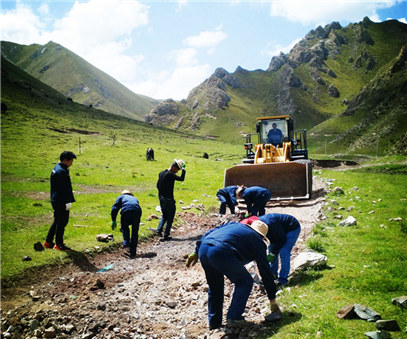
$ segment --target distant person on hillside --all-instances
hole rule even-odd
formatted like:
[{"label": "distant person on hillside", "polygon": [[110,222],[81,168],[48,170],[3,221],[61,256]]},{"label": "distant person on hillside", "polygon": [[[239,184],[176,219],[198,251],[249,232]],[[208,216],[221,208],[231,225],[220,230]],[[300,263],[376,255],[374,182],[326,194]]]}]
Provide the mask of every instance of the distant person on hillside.
[{"label": "distant person on hillside", "polygon": [[[176,205],[173,192],[174,192],[174,185],[175,181],[184,181],[186,172],[185,168],[186,166],[183,160],[179,159],[180,160],[174,159],[174,161],[170,167],[170,168],[163,171],[159,173],[159,177],[157,182],[157,186],[159,197],[160,204],[162,216],[156,232],[161,238],[163,235],[164,224],[165,226],[163,241],[171,240],[170,233],[176,210]],[[175,175],[180,171],[178,170],[182,170],[181,176]]]},{"label": "distant person on hillside", "polygon": [[[116,200],[111,210],[112,230],[116,229],[116,220],[119,210],[121,210],[121,226],[120,230],[122,233],[124,241],[123,242],[123,247],[129,247],[129,257],[132,259],[136,257],[140,219],[142,214],[142,210],[140,206],[137,198],[131,192],[127,190],[123,190],[121,194]],[[130,230],[129,228],[130,224],[132,228],[131,231],[131,238],[130,235]]]},{"label": "distant person on hillside", "polygon": [[238,203],[236,197],[236,191],[238,187],[239,186],[235,185],[233,186],[227,186],[223,188],[218,190],[216,194],[221,203],[219,213],[221,215],[225,215],[226,211],[227,206],[230,210],[231,214],[235,214],[235,207]]},{"label": "distant person on hillside", "polygon": [[282,144],[283,134],[281,130],[277,128],[277,124],[275,123],[272,124],[272,129],[268,131],[267,138],[268,138],[267,142],[274,145],[275,146],[282,146]]},{"label": "distant person on hillside", "polygon": [[[72,250],[64,244],[63,239],[65,228],[69,220],[69,215],[72,204],[75,201],[73,193],[71,181],[68,168],[73,164],[73,160],[77,158],[73,152],[65,151],[60,154],[60,162],[56,164],[51,174],[50,181],[50,187],[51,185],[50,194],[51,202],[54,212],[54,220],[50,228],[46,237],[46,240],[43,245],[46,248],[54,248],[55,250],[66,251]],[[53,241],[55,236],[55,244]]]},{"label": "distant person on hillside", "polygon": [[[290,271],[290,262],[291,252],[298,238],[301,231],[301,226],[298,220],[293,216],[286,214],[271,213],[259,217],[258,219],[268,225],[267,237],[270,241],[269,251],[272,255],[271,261],[270,265],[273,273],[277,279],[279,285],[286,286],[288,283],[288,278]],[[255,220],[255,216],[241,221],[240,223],[249,224]],[[280,258],[280,270],[278,274],[279,262]]]},{"label": "distant person on hillside", "polygon": [[258,186],[244,187],[246,186],[242,185],[237,188],[236,193],[236,197],[239,199],[244,199],[247,206],[247,211],[250,216],[260,216],[265,214],[265,207],[268,201],[270,200],[271,196],[270,192],[265,188]]}]

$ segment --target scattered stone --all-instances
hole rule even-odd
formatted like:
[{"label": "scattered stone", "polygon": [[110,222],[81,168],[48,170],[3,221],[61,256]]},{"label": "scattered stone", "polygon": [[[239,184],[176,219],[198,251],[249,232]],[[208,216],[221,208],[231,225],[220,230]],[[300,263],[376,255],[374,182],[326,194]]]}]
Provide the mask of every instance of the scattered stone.
[{"label": "scattered stone", "polygon": [[396,320],[377,320],[376,323],[376,327],[378,330],[395,331],[400,331],[400,328]]},{"label": "scattered stone", "polygon": [[367,332],[364,334],[368,337],[372,339],[390,339],[391,337],[391,336],[388,332],[384,331],[375,331],[371,332]]},{"label": "scattered stone", "polygon": [[325,266],[327,262],[327,258],[325,255],[309,250],[305,250],[307,251],[302,252],[295,258],[293,262],[292,269],[294,271],[300,271],[308,267],[318,267]]},{"label": "scattered stone", "polygon": [[170,308],[174,309],[177,305],[178,303],[175,301],[166,301],[165,304]]},{"label": "scattered stone", "polygon": [[100,234],[96,235],[96,240],[100,242],[103,242],[114,241],[114,237],[113,234]]},{"label": "scattered stone", "polygon": [[335,187],[334,186],[333,193],[340,194],[345,194],[343,188],[341,187],[337,187],[339,186]]},{"label": "scattered stone", "polygon": [[159,219],[159,217],[157,215],[153,214],[149,216],[149,218],[148,216],[146,220],[149,221],[153,220],[154,219]]},{"label": "scattered stone", "polygon": [[332,205],[339,206],[339,204],[336,200],[332,199],[331,201]]},{"label": "scattered stone", "polygon": [[375,311],[372,309],[364,305],[358,304],[354,304],[354,309],[355,313],[359,316],[359,318],[366,320],[369,322],[375,322],[381,318],[380,314]]},{"label": "scattered stone", "polygon": [[359,191],[359,187],[355,186],[352,188],[354,191]]},{"label": "scattered stone", "polygon": [[355,305],[351,304],[349,305],[348,305],[339,310],[336,315],[338,319],[353,319],[357,318],[357,316],[354,310],[354,306]]},{"label": "scattered stone", "polygon": [[398,221],[396,222],[401,221],[402,221],[402,218],[401,217],[397,217],[395,218],[391,218],[387,221]]},{"label": "scattered stone", "polygon": [[41,242],[36,242],[34,245],[34,250],[37,251],[44,251],[44,248]]},{"label": "scattered stone", "polygon": [[338,215],[335,216],[334,219],[340,219],[338,220],[343,219],[343,216],[338,214]]},{"label": "scattered stone", "polygon": [[33,259],[29,256],[24,256],[22,260],[23,261],[30,261]]},{"label": "scattered stone", "polygon": [[349,212],[353,211],[354,207],[355,206],[349,206],[347,209],[348,213]]},{"label": "scattered stone", "polygon": [[46,329],[45,329],[44,333],[44,337],[47,338],[55,338],[56,336],[56,331],[54,327],[50,327]]},{"label": "scattered stone", "polygon": [[105,288],[105,284],[99,279],[97,279],[93,286],[90,287],[90,290],[93,291],[100,289],[104,289]]},{"label": "scattered stone", "polygon": [[369,214],[374,214],[375,212],[376,211],[372,210],[367,213]]},{"label": "scattered stone", "polygon": [[357,225],[357,223],[356,219],[352,216],[348,216],[347,218],[339,223],[339,226],[350,226]]},{"label": "scattered stone", "polygon": [[401,296],[392,299],[392,303],[393,305],[397,305],[403,308],[407,309],[407,296]]},{"label": "scattered stone", "polygon": [[31,290],[29,293],[31,298],[32,298],[33,301],[37,301],[41,298],[40,297],[35,291]]}]

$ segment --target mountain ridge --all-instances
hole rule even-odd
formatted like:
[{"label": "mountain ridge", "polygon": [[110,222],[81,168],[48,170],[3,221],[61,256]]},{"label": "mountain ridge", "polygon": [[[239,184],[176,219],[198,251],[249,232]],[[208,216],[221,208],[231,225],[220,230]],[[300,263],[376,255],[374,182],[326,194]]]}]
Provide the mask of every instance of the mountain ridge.
[{"label": "mountain ridge", "polygon": [[57,43],[51,41],[44,45],[34,44],[28,46],[16,44],[12,42],[1,41],[2,54],[5,58],[31,75],[42,81],[76,102],[89,106],[102,109],[109,112],[137,120],[143,120],[143,116],[151,110],[160,101],[143,95],[136,94],[107,74],[95,67],[79,56]]}]

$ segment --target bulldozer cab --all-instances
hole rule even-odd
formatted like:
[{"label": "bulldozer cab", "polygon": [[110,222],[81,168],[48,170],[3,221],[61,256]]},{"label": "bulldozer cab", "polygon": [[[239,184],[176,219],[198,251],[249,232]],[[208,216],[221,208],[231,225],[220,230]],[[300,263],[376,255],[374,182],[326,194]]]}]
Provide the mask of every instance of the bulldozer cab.
[{"label": "bulldozer cab", "polygon": [[282,147],[283,142],[286,142],[292,139],[293,135],[293,125],[291,117],[287,116],[280,116],[276,117],[263,117],[257,119],[256,129],[259,138],[258,143],[261,144],[271,144]]}]

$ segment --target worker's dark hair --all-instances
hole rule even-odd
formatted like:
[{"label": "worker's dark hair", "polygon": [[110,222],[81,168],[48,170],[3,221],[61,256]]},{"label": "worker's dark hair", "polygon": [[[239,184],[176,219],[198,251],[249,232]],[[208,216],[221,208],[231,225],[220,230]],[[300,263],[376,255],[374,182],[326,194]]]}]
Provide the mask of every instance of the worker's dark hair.
[{"label": "worker's dark hair", "polygon": [[69,161],[73,159],[76,159],[77,158],[75,154],[73,152],[69,151],[65,151],[61,153],[60,157],[60,161],[66,160],[65,159]]},{"label": "worker's dark hair", "polygon": [[178,169],[181,169],[177,163],[177,162],[174,161],[171,166],[172,167],[174,167]]}]

